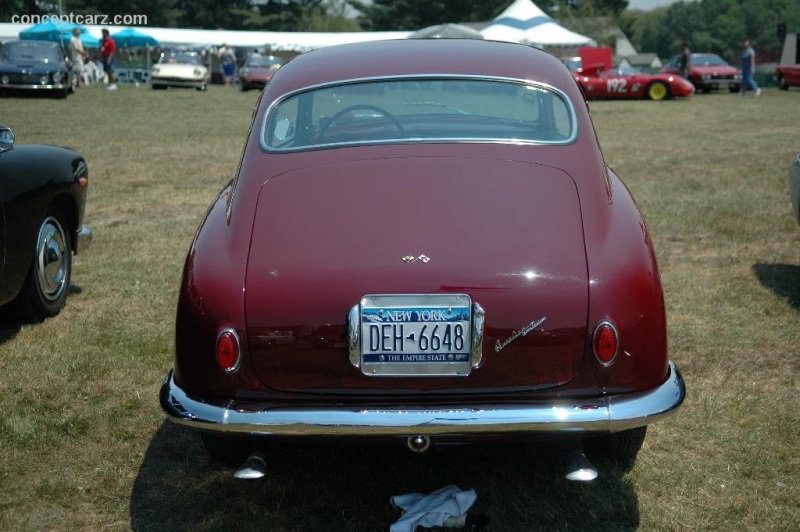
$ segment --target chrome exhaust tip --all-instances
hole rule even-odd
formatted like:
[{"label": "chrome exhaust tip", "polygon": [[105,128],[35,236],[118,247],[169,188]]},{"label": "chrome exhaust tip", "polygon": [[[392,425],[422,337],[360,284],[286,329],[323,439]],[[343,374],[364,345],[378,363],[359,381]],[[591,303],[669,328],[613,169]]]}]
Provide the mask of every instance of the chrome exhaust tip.
[{"label": "chrome exhaust tip", "polygon": [[597,470],[589,461],[581,449],[574,449],[567,454],[566,461],[566,472],[565,477],[567,480],[585,482],[591,481],[597,478],[598,474]]},{"label": "chrome exhaust tip", "polygon": [[416,435],[407,437],[406,442],[407,448],[413,452],[418,453],[422,453],[426,451],[430,448],[431,444],[431,439],[429,436],[421,435]]},{"label": "chrome exhaust tip", "polygon": [[234,473],[234,478],[238,479],[251,480],[263,478],[266,474],[266,463],[264,455],[254,451],[247,459]]}]

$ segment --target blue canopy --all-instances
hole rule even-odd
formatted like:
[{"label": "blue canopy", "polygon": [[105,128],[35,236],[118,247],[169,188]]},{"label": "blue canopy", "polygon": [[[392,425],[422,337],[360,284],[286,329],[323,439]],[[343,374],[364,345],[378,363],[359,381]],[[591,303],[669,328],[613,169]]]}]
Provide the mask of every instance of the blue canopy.
[{"label": "blue canopy", "polygon": [[93,36],[86,32],[82,32],[79,37],[82,44],[86,47],[90,47],[94,48],[96,47],[100,47],[101,41],[97,38]]},{"label": "blue canopy", "polygon": [[[38,24],[27,29],[19,32],[19,36],[20,40],[41,40],[55,42],[59,42],[63,45],[67,45],[72,37],[72,32],[74,28],[80,29],[82,42],[90,46],[98,46],[97,39],[88,35],[85,27],[69,22],[58,23],[48,20],[48,22]],[[84,39],[84,34],[90,39],[94,39],[95,43],[91,44]]]},{"label": "blue canopy", "polygon": [[139,31],[133,28],[127,28],[110,36],[115,42],[118,47],[134,47],[157,46],[159,45],[159,41],[153,37]]}]

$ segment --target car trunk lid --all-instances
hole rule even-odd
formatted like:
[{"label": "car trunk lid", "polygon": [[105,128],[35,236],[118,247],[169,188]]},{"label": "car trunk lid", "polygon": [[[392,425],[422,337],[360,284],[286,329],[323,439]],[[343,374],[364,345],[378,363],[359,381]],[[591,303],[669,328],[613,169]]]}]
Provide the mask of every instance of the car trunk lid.
[{"label": "car trunk lid", "polygon": [[[284,391],[348,394],[379,394],[524,391],[548,388],[568,382],[581,366],[587,337],[588,281],[579,199],[574,182],[566,172],[543,165],[478,157],[420,157],[414,158],[361,160],[295,170],[268,180],[259,193],[246,276],[247,340],[252,367],[266,385]],[[481,364],[463,376],[370,376],[350,362],[347,331],[348,312],[368,294],[462,294],[484,309],[486,322]]]}]

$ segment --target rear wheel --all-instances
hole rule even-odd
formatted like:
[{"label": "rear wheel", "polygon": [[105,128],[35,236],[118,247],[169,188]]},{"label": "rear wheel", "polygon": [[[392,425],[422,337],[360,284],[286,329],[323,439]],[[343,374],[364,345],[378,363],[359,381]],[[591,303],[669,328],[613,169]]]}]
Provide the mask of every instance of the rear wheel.
[{"label": "rear wheel", "polygon": [[598,458],[606,460],[626,470],[632,468],[645,439],[647,427],[645,426],[610,434],[593,439],[589,445],[592,450],[597,453]]},{"label": "rear wheel", "polygon": [[41,224],[37,236],[35,247],[35,254],[28,275],[16,300],[17,311],[25,321],[41,321],[59,313],[65,304],[70,283],[72,262],[72,249],[69,235],[64,228],[68,227],[62,212],[52,208]]},{"label": "rear wheel", "polygon": [[646,92],[647,96],[650,100],[659,101],[669,98],[670,92],[668,86],[664,82],[656,81],[649,85]]},{"label": "rear wheel", "polygon": [[789,86],[784,76],[780,75],[778,79],[778,86],[780,90],[788,90]]}]

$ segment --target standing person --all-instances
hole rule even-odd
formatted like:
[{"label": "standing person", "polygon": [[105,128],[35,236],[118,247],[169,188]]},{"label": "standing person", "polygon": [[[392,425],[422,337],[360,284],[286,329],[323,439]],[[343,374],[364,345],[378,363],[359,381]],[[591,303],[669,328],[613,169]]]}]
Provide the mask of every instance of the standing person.
[{"label": "standing person", "polygon": [[88,56],[80,40],[81,29],[75,27],[72,31],[72,37],[70,41],[69,48],[70,56],[76,76],[76,86],[80,88],[84,86],[84,82],[83,80],[85,60]]},{"label": "standing person", "polygon": [[223,68],[224,80],[226,85],[233,85],[234,83],[235,66],[236,58],[235,54],[231,48],[227,44],[223,44],[219,52],[219,58]]},{"label": "standing person", "polygon": [[103,28],[102,33],[101,58],[104,71],[107,74],[109,82],[107,89],[110,90],[117,90],[116,77],[115,73],[114,60],[116,53],[116,46],[115,41],[111,38],[108,30]]},{"label": "standing person", "polygon": [[685,40],[681,42],[681,51],[680,56],[678,61],[679,73],[683,78],[689,79],[689,75],[691,66],[691,52],[688,46],[688,44]]},{"label": "standing person", "polygon": [[742,56],[742,73],[741,96],[745,96],[748,87],[755,92],[755,96],[760,96],[761,90],[756,83],[753,77],[755,70],[755,53],[748,39],[744,41]]}]

